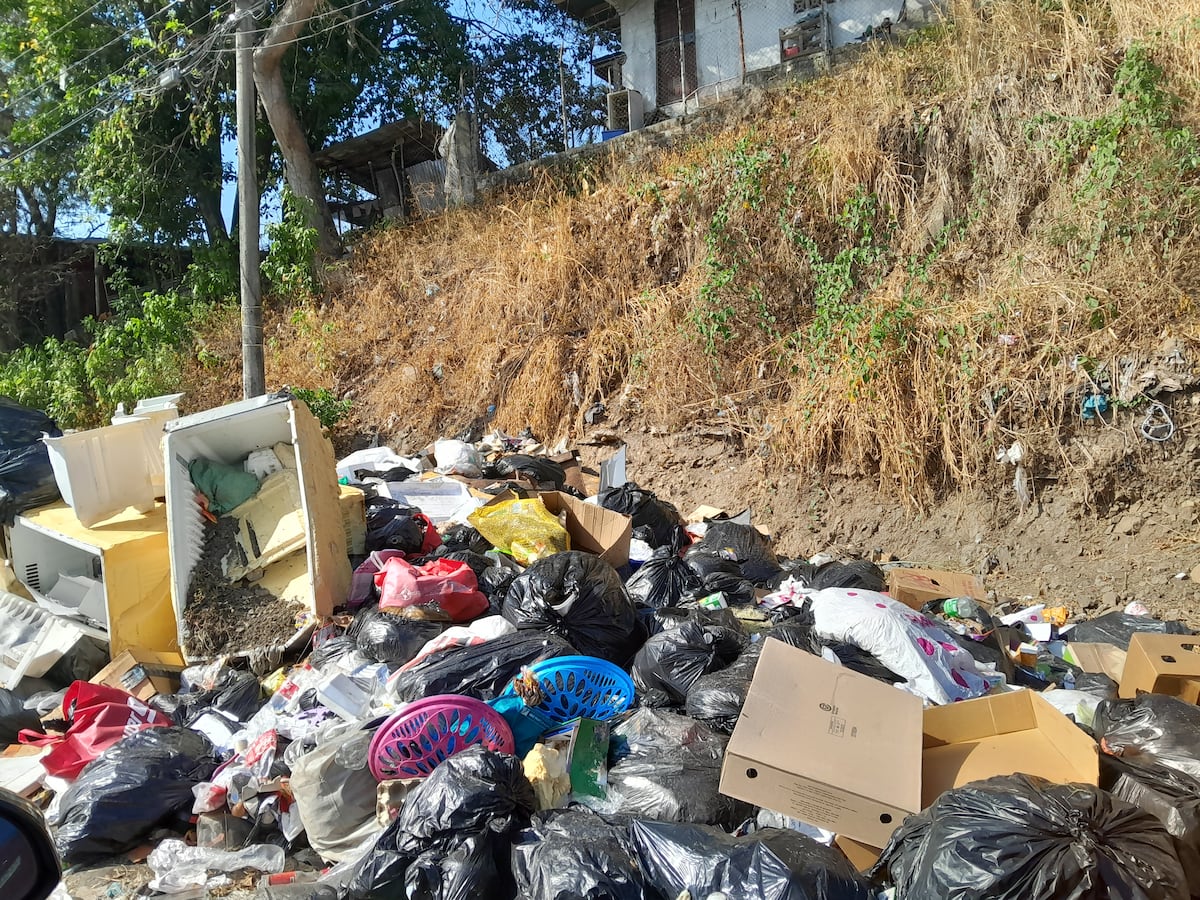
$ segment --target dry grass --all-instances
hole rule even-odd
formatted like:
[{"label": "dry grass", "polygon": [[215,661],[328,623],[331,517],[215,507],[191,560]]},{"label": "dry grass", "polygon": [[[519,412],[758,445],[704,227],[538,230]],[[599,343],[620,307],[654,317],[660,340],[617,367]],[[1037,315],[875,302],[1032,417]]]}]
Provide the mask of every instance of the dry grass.
[{"label": "dry grass", "polygon": [[[457,431],[495,405],[498,426],[554,438],[576,432],[593,401],[673,427],[717,411],[772,454],[778,467],[833,467],[879,478],[881,486],[914,505],[997,472],[994,450],[1018,438],[1059,469],[1074,464],[1062,441],[1074,419],[1073,392],[1087,382],[1076,358],[1107,363],[1157,347],[1165,337],[1200,340],[1194,300],[1200,291],[1200,246],[1189,188],[1200,190],[1196,170],[1167,191],[1145,188],[1148,207],[1180,212],[1177,222],[1153,218],[1087,263],[1088,235],[1101,214],[1095,200],[1080,199],[1087,149],[1066,164],[1047,143],[1055,126],[1031,126],[1041,114],[1092,120],[1114,111],[1113,72],[1133,41],[1148,47],[1183,105],[1174,114],[1181,124],[1200,124],[1200,21],[1193,0],[1064,0],[1062,12],[1046,13],[1038,0],[999,0],[979,5],[955,2],[952,27],[882,52],[872,50],[836,76],[751,99],[757,119],[731,118],[640,169],[619,160],[556,176],[473,209],[369,235],[356,247],[352,261],[330,273],[331,298],[320,306],[269,309],[268,382],[332,388],[355,399],[352,427],[413,445]],[[836,219],[849,200],[865,193],[876,197],[875,238],[883,257],[856,278],[850,297],[858,317],[813,343],[821,276],[782,224],[810,236],[827,261],[856,240]],[[197,390],[215,402],[237,392],[236,325],[218,319],[200,337],[218,364],[191,372]],[[1154,149],[1130,137],[1122,166],[1152,165]],[[715,290],[713,259],[736,270],[730,284]],[[702,330],[723,327],[707,352]]]}]

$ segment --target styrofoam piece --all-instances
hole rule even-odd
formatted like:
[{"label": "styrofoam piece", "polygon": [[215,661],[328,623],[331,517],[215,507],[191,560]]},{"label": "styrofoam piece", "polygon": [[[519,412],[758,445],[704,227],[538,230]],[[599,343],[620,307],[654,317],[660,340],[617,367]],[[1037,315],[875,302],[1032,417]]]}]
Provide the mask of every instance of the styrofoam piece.
[{"label": "styrofoam piece", "polygon": [[152,480],[153,467],[148,456],[147,420],[128,416],[119,424],[55,437],[43,436],[57,484],[65,502],[70,505],[83,526],[91,527],[129,507],[145,514],[154,508],[156,492]]},{"label": "styrofoam piece", "polygon": [[316,688],[316,694],[320,703],[340,717],[348,721],[354,721],[365,715],[369,708],[372,696],[370,690],[361,683],[344,674],[337,673]]},{"label": "styrofoam piece", "polygon": [[263,448],[250,453],[244,463],[243,467],[246,472],[254,475],[261,482],[273,474],[282,471],[284,467],[275,451],[270,448]]},{"label": "styrofoam piece", "polygon": [[483,505],[484,501],[473,496],[466,484],[452,479],[432,479],[418,481],[412,480],[379,484],[376,488],[378,494],[416,508],[428,516],[435,525],[457,520],[463,520],[473,511]]},{"label": "styrofoam piece", "polygon": [[62,607],[86,618],[107,625],[107,613],[105,607],[103,582],[86,576],[77,576],[62,574],[46,594],[47,598]]}]

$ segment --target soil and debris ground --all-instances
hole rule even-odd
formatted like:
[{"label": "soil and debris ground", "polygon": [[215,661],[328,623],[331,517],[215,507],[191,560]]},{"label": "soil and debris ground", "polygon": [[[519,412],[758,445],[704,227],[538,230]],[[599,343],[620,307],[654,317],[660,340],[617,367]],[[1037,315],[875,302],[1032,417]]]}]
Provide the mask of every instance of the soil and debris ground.
[{"label": "soil and debris ground", "polygon": [[230,582],[223,573],[221,562],[233,548],[238,525],[234,518],[224,517],[206,525],[204,552],[195,568],[184,613],[186,624],[189,654],[196,657],[208,657],[275,645],[280,634],[288,634],[294,628],[295,618],[301,607],[279,600],[259,585]]}]

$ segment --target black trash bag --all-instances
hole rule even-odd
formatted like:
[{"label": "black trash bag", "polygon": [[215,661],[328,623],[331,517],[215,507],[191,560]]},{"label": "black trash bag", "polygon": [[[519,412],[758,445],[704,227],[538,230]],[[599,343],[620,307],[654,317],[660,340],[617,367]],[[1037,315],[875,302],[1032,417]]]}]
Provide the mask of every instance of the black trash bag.
[{"label": "black trash bag", "polygon": [[47,505],[59,499],[60,493],[50,462],[47,447],[42,442],[10,451],[0,451],[0,524],[12,526],[17,516],[28,510]]},{"label": "black trash bag", "polygon": [[776,624],[765,636],[779,640],[820,657],[826,649],[832,651],[842,664],[853,671],[890,684],[903,684],[908,681],[889,669],[873,655],[852,643],[825,639],[818,636],[814,631],[815,621],[810,607],[806,606],[796,610],[796,614]]},{"label": "black trash bag", "polygon": [[479,589],[489,601],[488,615],[502,615],[504,602],[507,597],[509,588],[517,576],[517,572],[502,566],[493,565],[477,578]]},{"label": "black trash bag", "polygon": [[610,735],[608,800],[615,814],[656,820],[718,825],[731,831],[753,813],[750,805],[721,794],[719,790],[720,772],[727,739],[698,721],[670,711],[639,708],[612,725]]},{"label": "black trash bag", "polygon": [[666,630],[679,627],[688,622],[704,626],[713,626],[736,632],[744,643],[745,637],[744,628],[732,610],[727,608],[711,609],[704,607],[691,606],[687,607],[666,607],[659,609],[646,609],[640,611],[649,633],[654,635]]},{"label": "black trash bag", "polygon": [[788,610],[789,615],[779,617],[766,635],[782,641],[788,644],[811,652],[811,648],[819,643],[819,639],[815,634],[815,617],[810,604],[806,604],[800,607],[780,607],[781,610]]},{"label": "black trash bag", "polygon": [[18,743],[18,733],[26,728],[44,734],[44,728],[36,710],[26,708],[23,700],[8,689],[0,688],[0,747]]},{"label": "black trash bag", "polygon": [[32,445],[40,444],[43,434],[58,438],[62,433],[53,420],[43,412],[22,405],[7,396],[0,395],[0,455]]},{"label": "black trash bag", "polygon": [[354,640],[358,650],[373,661],[387,664],[392,669],[398,668],[413,659],[426,643],[439,635],[443,629],[441,623],[407,618],[397,613],[392,613],[369,606],[358,613],[348,628],[346,636]]},{"label": "black trash bag", "polygon": [[703,582],[681,558],[669,546],[655,550],[651,558],[643,563],[626,584],[626,591],[633,602],[642,606],[656,608],[677,606],[686,593],[702,588]]},{"label": "black trash bag", "polygon": [[640,704],[649,707],[682,706],[692,685],[702,676],[725,667],[738,656],[745,634],[728,629],[686,622],[676,628],[668,629],[648,639],[636,656],[631,670]]},{"label": "black trash bag", "polygon": [[857,559],[845,561],[831,561],[816,568],[806,586],[815,589],[838,588],[882,592],[886,590],[886,577],[880,568],[868,560]]},{"label": "black trash bag", "polygon": [[[408,794],[399,813],[358,866],[346,893],[351,898],[407,897],[406,876],[412,873],[413,887],[441,892],[422,895],[430,897],[486,897],[507,896],[500,874],[512,880],[507,863],[501,868],[495,865],[495,854],[501,849],[485,836],[504,837],[503,856],[509,853],[508,839],[527,824],[536,804],[533,790],[525,776],[520,759],[474,746],[444,761]],[[418,871],[409,873],[415,863]]]},{"label": "black trash bag", "polygon": [[222,666],[212,688],[167,695],[157,695],[149,700],[149,705],[172,717],[176,725],[187,726],[198,716],[210,710],[214,710],[243,723],[247,722],[262,706],[260,682],[253,674]]},{"label": "black trash bag", "polygon": [[1105,700],[1117,699],[1119,687],[1112,679],[1102,673],[1087,673],[1080,671],[1075,674],[1075,690],[1091,694]]},{"label": "black trash bag", "polygon": [[[822,642],[823,648],[830,650],[836,655],[842,665],[851,670],[888,684],[906,684],[907,679],[895,673],[874,656],[853,643],[827,640]],[[813,652],[820,656],[822,651],[819,649]]]},{"label": "black trash bag", "polygon": [[943,793],[929,809],[905,819],[869,875],[896,887],[896,899],[985,897],[991,900],[1023,900],[1135,898],[1142,900],[1173,900],[1187,896],[1186,879],[1165,827],[1152,815],[1089,784],[1058,784],[1019,773],[976,782]]},{"label": "black trash bag", "polygon": [[1200,707],[1166,695],[1142,694],[1133,700],[1105,700],[1098,705],[1093,722],[1093,732],[1103,752],[1118,757],[1138,758],[1151,755],[1160,764],[1200,779]]},{"label": "black trash bag", "polygon": [[780,589],[784,583],[790,578],[805,586],[810,586],[817,567],[803,559],[788,559],[782,558],[777,560],[782,570],[762,586],[773,591]]},{"label": "black trash bag", "polygon": [[684,602],[698,602],[704,598],[713,594],[722,594],[729,605],[752,606],[756,601],[755,585],[748,579],[739,574],[714,571],[703,577],[703,586],[684,595]]},{"label": "black trash bag", "polygon": [[493,545],[472,526],[464,524],[449,527],[442,535],[442,546],[447,547],[447,552],[468,551],[479,554],[484,554],[493,549]]},{"label": "black trash bag", "polygon": [[1101,754],[1099,786],[1119,799],[1129,802],[1152,814],[1161,821],[1173,839],[1173,846],[1185,872],[1191,897],[1200,897],[1200,780],[1161,764],[1150,757],[1124,759]]},{"label": "black trash bag", "polygon": [[87,765],[61,798],[56,845],[62,857],[70,865],[92,862],[127,852],[142,843],[149,834],[181,813],[189,814],[194,801],[192,786],[210,780],[219,762],[212,744],[202,734],[178,727],[146,728],[118,741]]},{"label": "black trash bag", "polygon": [[547,458],[522,454],[510,454],[499,459],[485,469],[485,477],[509,478],[515,475],[521,475],[532,481],[535,486],[544,489],[550,484],[554,490],[562,490],[566,483],[565,471],[561,465]]},{"label": "black trash bag", "polygon": [[1133,634],[1140,633],[1191,635],[1196,633],[1182,622],[1171,620],[1166,621],[1144,616],[1136,616],[1118,612],[1114,612],[1075,625],[1071,630],[1069,640],[1073,642],[1100,643],[1108,643],[1127,650]]},{"label": "black trash bag", "polygon": [[654,493],[640,489],[634,482],[627,482],[620,487],[608,489],[599,495],[599,503],[604,508],[629,516],[635,529],[649,527],[652,540],[647,541],[652,548],[672,547],[677,551],[689,543],[689,539],[680,521],[680,514],[673,505],[658,498]]},{"label": "black trash bag", "polygon": [[713,573],[723,573],[729,575],[741,576],[741,566],[736,560],[696,543],[687,549],[683,557],[685,563],[702,579]]},{"label": "black trash bag", "polygon": [[611,824],[585,807],[576,807],[534,814],[530,829],[521,834],[512,849],[512,865],[519,896],[525,900],[569,900],[573,898],[592,898],[596,900],[643,900],[646,896],[646,888],[636,853],[626,827]]},{"label": "black trash bag", "polygon": [[532,632],[520,632],[501,636],[477,645],[451,648],[433,653],[417,665],[394,676],[393,689],[399,702],[408,702],[439,694],[461,694],[485,701],[495,699],[520,672],[521,668],[548,659],[577,654],[577,650],[560,637]]},{"label": "black trash bag", "polygon": [[729,898],[752,898],[756,900],[874,900],[875,892],[840,852],[790,829],[764,828],[741,838],[715,828],[689,824],[676,824],[652,821],[634,821],[629,830],[640,859],[646,881],[662,897],[675,898],[687,890],[692,897],[703,898],[719,893]]},{"label": "black trash bag", "polygon": [[414,517],[420,512],[388,498],[367,496],[366,501],[366,549],[368,553],[380,550],[396,550],[407,555],[416,555],[421,553],[425,538],[426,524]]},{"label": "black trash bag", "polygon": [[329,638],[313,651],[308,660],[311,665],[318,669],[322,669],[358,651],[355,639],[344,634]]},{"label": "black trash bag", "polygon": [[[473,900],[477,898],[511,895],[502,885],[507,886],[513,880],[505,865],[502,872],[501,862],[506,863],[511,844],[510,838],[486,830],[423,852],[416,857],[405,873],[403,899],[408,900]],[[371,896],[378,897],[381,893],[377,892]]]},{"label": "black trash bag", "polygon": [[620,578],[613,567],[598,557],[578,551],[569,551],[551,555],[533,564],[510,585],[503,607],[503,616],[521,630],[537,630],[564,638],[582,654],[602,658],[622,666],[626,666],[645,640],[646,634],[635,607],[626,594]]},{"label": "black trash bag", "polygon": [[737,659],[724,669],[707,674],[696,680],[687,693],[685,710],[688,716],[704,723],[718,733],[728,735],[732,733],[746,700],[763,645],[762,639],[746,646]]},{"label": "black trash bag", "polygon": [[21,405],[6,396],[0,395],[0,525],[12,525],[16,515],[57,500],[60,495],[49,459],[48,450],[41,440],[43,433],[57,438],[63,434],[51,418],[39,411]]},{"label": "black trash bag", "polygon": [[769,584],[779,573],[781,568],[768,539],[752,526],[726,521],[717,521],[709,524],[704,537],[698,546],[704,550],[734,558],[738,561],[742,576],[756,584]]}]

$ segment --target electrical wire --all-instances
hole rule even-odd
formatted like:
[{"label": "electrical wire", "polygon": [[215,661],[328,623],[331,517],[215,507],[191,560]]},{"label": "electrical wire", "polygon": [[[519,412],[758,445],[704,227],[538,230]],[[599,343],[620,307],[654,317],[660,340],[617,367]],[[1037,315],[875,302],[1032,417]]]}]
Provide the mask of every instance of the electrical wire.
[{"label": "electrical wire", "polygon": [[[99,9],[107,0],[98,0],[94,5],[82,11],[69,21],[54,31],[47,37],[47,41],[51,40],[58,35],[87,15]],[[10,63],[13,67],[26,55],[34,49],[32,46],[22,51]]]},{"label": "electrical wire", "polygon": [[[136,27],[128,30],[101,47],[94,50],[82,59],[74,62],[62,70],[65,75],[83,65],[104,50],[126,38],[161,14],[173,8],[176,4],[172,2],[145,19]],[[26,99],[53,84],[53,82],[43,82],[27,89],[9,102],[8,106],[14,108]],[[149,47],[127,61],[122,67],[122,70],[153,55],[156,47]],[[184,27],[189,30],[213,15],[211,10]],[[85,89],[86,92],[92,90],[115,73],[109,73]]]}]

